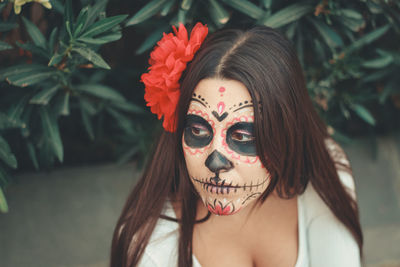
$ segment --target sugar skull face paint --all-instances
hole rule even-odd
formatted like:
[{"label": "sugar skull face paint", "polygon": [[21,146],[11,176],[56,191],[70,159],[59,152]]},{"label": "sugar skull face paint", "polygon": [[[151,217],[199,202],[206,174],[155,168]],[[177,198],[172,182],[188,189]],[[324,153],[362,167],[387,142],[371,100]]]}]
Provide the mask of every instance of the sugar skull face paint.
[{"label": "sugar skull face paint", "polygon": [[254,131],[254,111],[251,96],[243,84],[235,80],[203,79],[196,87],[188,110],[182,142],[185,159],[190,178],[195,188],[201,197],[203,202],[210,212],[219,215],[230,215],[237,212],[259,197],[269,185],[270,175],[257,156]]}]

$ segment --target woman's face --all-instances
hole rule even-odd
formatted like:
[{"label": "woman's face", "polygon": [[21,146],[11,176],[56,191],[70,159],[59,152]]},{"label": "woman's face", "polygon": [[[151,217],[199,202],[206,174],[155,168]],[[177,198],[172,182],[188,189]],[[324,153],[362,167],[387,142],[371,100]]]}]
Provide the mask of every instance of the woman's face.
[{"label": "woman's face", "polygon": [[254,131],[254,112],[252,99],[246,87],[241,83],[235,80],[205,79],[200,81],[194,91],[187,114],[182,141],[185,159],[189,175],[194,186],[209,211],[218,215],[230,215],[237,212],[259,197],[269,185],[270,175],[257,156]]}]

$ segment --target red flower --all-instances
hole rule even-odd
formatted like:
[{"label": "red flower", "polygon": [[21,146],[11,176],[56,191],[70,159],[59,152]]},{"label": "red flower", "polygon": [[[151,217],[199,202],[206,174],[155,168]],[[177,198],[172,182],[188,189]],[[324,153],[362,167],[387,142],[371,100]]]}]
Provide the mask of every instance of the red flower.
[{"label": "red flower", "polygon": [[141,75],[141,80],[145,85],[145,93],[144,97],[153,114],[157,114],[159,120],[164,116],[163,126],[166,131],[172,132],[176,131],[175,114],[176,107],[180,96],[180,87],[179,80],[188,62],[192,60],[194,55],[200,47],[205,38],[208,33],[208,28],[199,22],[195,26],[192,31],[189,40],[186,28],[181,23],[178,30],[173,26],[174,34],[170,33],[168,34],[164,33],[162,38],[150,55],[148,72]]}]

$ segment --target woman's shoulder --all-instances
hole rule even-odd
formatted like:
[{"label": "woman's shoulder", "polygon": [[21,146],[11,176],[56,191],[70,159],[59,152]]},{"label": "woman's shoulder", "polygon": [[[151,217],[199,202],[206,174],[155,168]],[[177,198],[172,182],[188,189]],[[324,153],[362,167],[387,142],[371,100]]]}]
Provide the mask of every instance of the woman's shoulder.
[{"label": "woman's shoulder", "polygon": [[175,212],[171,203],[171,201],[167,200],[164,205],[161,215],[157,222],[150,239],[149,244],[155,243],[159,243],[171,236],[176,237],[178,233],[178,229],[179,227],[178,223],[174,220],[176,217]]},{"label": "woman's shoulder", "polygon": [[[360,266],[359,248],[357,243],[350,232],[335,216],[316,191],[311,183],[309,183],[304,193],[298,197],[299,205],[299,216],[303,221],[303,230],[306,234],[308,253],[310,260],[315,266]],[[355,199],[355,186],[349,162],[343,150],[337,143],[332,140],[326,140],[327,148],[331,156],[335,163],[340,181],[349,194]]]},{"label": "woman's shoulder", "polygon": [[[326,216],[330,215],[334,217],[334,216],[329,207],[325,203],[317,192],[314,188],[311,182],[309,182],[303,194],[299,196],[299,200],[304,214],[306,219],[307,225],[314,219],[320,216]],[[355,185],[354,180],[352,174],[344,170],[337,170],[340,181],[345,189],[354,199],[356,198]]]},{"label": "woman's shoulder", "polygon": [[179,227],[178,223],[172,220],[165,218],[167,217],[172,219],[176,217],[171,201],[167,200],[164,205],[162,214],[163,216],[159,218],[153,231],[149,241],[144,252],[143,256],[139,265],[140,267],[153,266],[175,266],[177,257],[177,252],[179,233]]},{"label": "woman's shoulder", "polygon": [[350,162],[346,154],[341,146],[331,138],[326,138],[325,142],[327,149],[334,163],[337,170],[340,181],[344,187],[353,198],[356,199],[355,189],[355,185],[351,167]]}]

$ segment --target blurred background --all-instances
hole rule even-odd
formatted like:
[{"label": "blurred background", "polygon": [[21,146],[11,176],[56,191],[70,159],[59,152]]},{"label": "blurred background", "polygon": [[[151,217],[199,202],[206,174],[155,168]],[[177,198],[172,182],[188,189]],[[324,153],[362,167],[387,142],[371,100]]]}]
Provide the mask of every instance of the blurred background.
[{"label": "blurred background", "polygon": [[160,131],[161,125],[145,106],[143,98],[144,88],[139,82],[141,74],[146,71],[150,50],[161,37],[163,32],[171,32],[171,26],[181,22],[190,27],[199,21],[208,25],[210,32],[223,28],[235,27],[244,28],[259,24],[277,28],[291,40],[296,49],[307,79],[307,86],[316,108],[326,123],[330,134],[343,146],[352,164],[365,240],[365,266],[400,266],[400,17],[400,1],[391,0],[358,0],[354,1],[312,0],[287,1],[267,0],[159,0],[143,1],[100,0],[0,0],[0,266],[10,267],[29,266],[107,266],[113,228],[127,196],[141,172],[149,147]]}]

